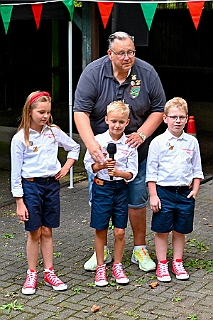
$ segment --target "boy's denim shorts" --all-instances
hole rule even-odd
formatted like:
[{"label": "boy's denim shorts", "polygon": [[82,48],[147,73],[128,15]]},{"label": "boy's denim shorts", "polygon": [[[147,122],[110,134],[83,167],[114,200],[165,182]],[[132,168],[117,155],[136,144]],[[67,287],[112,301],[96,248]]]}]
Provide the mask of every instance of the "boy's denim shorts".
[{"label": "boy's denim shorts", "polygon": [[161,233],[165,233],[173,231],[183,234],[187,234],[193,231],[194,209],[195,205],[195,201],[194,197],[188,198],[187,197],[191,190],[189,187],[165,187],[157,186],[157,194],[160,199],[161,203],[161,210],[155,213],[153,213],[151,229],[156,232]]},{"label": "boy's denim shorts", "polygon": [[101,180],[105,185],[99,185],[93,182],[92,191],[91,216],[90,226],[98,230],[106,230],[109,226],[110,217],[112,220],[113,227],[125,229],[127,227],[128,215],[128,186],[124,180],[111,181]]},{"label": "boy's denim shorts", "polygon": [[[138,173],[136,177],[133,181],[128,183],[128,207],[137,209],[138,208],[145,208],[148,202],[148,198],[147,185],[145,181],[146,179],[146,159],[139,164]],[[94,178],[93,174],[87,171],[88,175],[88,183],[89,199],[89,203],[91,206],[92,196],[92,186]]]},{"label": "boy's denim shorts", "polygon": [[23,178],[22,182],[24,194],[23,199],[29,213],[29,221],[25,222],[25,229],[28,231],[36,231],[42,226],[50,228],[55,228],[59,227],[60,223],[60,194],[59,196],[60,189],[60,185],[59,181],[55,180],[53,176],[49,178],[34,178],[34,181],[28,181]]}]

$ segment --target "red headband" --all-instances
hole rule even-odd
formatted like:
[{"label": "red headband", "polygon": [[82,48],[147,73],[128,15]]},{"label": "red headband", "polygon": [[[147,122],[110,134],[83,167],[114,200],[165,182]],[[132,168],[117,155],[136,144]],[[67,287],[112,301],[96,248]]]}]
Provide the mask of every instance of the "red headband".
[{"label": "red headband", "polygon": [[31,106],[33,102],[34,102],[39,98],[45,96],[49,97],[51,101],[51,99],[50,94],[47,92],[44,91],[36,93],[32,98],[31,96],[30,103]]}]

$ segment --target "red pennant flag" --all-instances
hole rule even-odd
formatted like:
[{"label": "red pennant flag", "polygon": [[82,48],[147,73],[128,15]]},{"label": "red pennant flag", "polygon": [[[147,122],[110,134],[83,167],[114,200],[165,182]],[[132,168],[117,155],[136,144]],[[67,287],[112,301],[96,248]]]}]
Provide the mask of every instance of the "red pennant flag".
[{"label": "red pennant flag", "polygon": [[189,1],[191,2],[187,2],[187,5],[189,10],[194,24],[196,29],[197,30],[201,15],[202,11],[202,10],[204,7],[204,5],[205,1],[201,1],[197,2]]},{"label": "red pennant flag", "polygon": [[36,26],[38,30],[39,28],[40,21],[42,9],[43,8],[43,4],[31,4],[32,9],[35,21],[36,21]]},{"label": "red pennant flag", "polygon": [[98,2],[98,5],[102,20],[104,27],[105,28],[106,28],[108,20],[112,10],[114,3],[115,2]]}]

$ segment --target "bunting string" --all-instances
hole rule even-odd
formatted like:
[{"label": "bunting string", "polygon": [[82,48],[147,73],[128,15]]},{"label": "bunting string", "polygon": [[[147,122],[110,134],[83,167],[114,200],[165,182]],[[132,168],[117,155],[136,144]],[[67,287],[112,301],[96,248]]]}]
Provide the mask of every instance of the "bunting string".
[{"label": "bunting string", "polygon": [[[114,3],[138,3],[138,4],[142,3],[151,4],[155,3],[160,4],[182,3],[191,2],[202,2],[199,0],[190,0],[186,1],[180,0],[149,0],[145,1],[137,0],[115,0]],[[18,6],[23,5],[40,4],[53,3],[58,2],[62,2],[62,0],[51,0],[47,1],[43,0],[45,1],[39,1],[33,2],[27,1],[29,2],[8,3],[9,2],[0,1],[0,6],[2,5],[6,6],[9,5]],[[78,2],[99,2],[96,0],[81,0]],[[113,1],[107,0],[103,0],[100,2],[107,3],[111,2]],[[212,2],[212,0],[205,0],[205,2]]]},{"label": "bunting string", "polygon": [[[113,1],[105,0],[100,1],[90,0],[81,0],[80,2],[88,1],[93,2],[97,2],[104,28],[106,28],[109,18],[111,14],[114,3],[136,3],[140,4],[141,9],[143,13],[147,26],[148,30],[150,30],[156,10],[158,4],[186,3],[196,29],[197,31],[198,27],[203,8],[204,8],[205,2],[211,2],[211,0],[199,1],[201,0],[187,0],[189,1],[173,0],[144,1],[138,0],[133,1],[117,0]],[[31,5],[32,9],[33,16],[36,23],[36,28],[39,29],[42,12],[43,4],[61,2],[65,5],[69,12],[71,21],[73,20],[74,6],[74,0],[56,0],[28,2],[6,3],[0,0],[0,14],[2,18],[6,34],[7,34],[14,6],[25,5]]]}]

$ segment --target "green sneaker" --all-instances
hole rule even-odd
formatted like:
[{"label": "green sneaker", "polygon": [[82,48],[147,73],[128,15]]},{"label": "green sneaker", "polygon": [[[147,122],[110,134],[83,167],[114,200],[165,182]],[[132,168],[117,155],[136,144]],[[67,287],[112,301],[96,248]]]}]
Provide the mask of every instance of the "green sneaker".
[{"label": "green sneaker", "polygon": [[156,265],[154,261],[151,259],[149,254],[147,250],[148,249],[143,248],[142,249],[134,250],[133,248],[133,252],[131,260],[133,263],[138,264],[140,269],[146,272],[149,271],[155,270],[156,269]]},{"label": "green sneaker", "polygon": [[[93,255],[91,256],[89,260],[85,262],[84,267],[85,270],[90,271],[95,271],[97,266],[96,252],[94,251]],[[109,252],[109,251],[108,247],[107,249],[104,249],[104,264],[107,264],[111,262],[112,260],[112,258]]]}]

